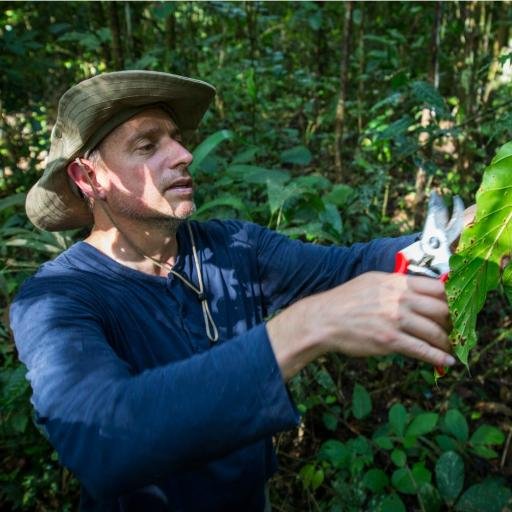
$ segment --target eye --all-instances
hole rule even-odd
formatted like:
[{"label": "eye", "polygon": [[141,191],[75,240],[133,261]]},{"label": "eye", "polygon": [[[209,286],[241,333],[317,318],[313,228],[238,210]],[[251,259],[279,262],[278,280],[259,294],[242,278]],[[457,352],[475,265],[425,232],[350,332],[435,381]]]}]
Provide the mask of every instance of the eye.
[{"label": "eye", "polygon": [[151,142],[148,142],[141,145],[137,148],[138,151],[143,152],[150,152],[154,150],[156,146],[155,144]]}]

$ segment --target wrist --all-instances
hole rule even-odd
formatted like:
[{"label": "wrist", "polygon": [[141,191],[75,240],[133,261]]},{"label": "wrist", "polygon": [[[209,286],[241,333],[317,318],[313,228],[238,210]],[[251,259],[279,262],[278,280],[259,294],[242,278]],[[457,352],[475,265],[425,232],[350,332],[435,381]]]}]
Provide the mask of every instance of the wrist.
[{"label": "wrist", "polygon": [[288,380],[296,374],[309,363],[327,351],[327,346],[321,333],[321,328],[318,324],[309,298],[298,301],[267,322],[266,326],[269,339],[277,361],[284,379]]}]

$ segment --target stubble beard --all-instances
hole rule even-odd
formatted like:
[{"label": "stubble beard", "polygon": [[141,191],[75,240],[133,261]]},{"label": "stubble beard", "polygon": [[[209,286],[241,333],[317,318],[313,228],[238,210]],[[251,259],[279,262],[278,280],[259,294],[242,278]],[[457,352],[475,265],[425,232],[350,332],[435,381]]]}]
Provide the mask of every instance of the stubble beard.
[{"label": "stubble beard", "polygon": [[118,216],[147,228],[148,229],[157,229],[171,234],[175,234],[182,223],[196,211],[195,201],[191,200],[190,207],[173,215],[164,213],[145,207],[142,208],[137,205],[133,205],[132,201],[122,193],[119,192],[110,196],[108,203],[108,208]]}]

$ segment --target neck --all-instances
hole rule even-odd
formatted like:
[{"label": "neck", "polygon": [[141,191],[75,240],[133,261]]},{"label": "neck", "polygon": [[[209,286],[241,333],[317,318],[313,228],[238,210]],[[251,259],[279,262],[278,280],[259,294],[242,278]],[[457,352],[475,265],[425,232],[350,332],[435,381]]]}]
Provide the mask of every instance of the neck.
[{"label": "neck", "polygon": [[115,224],[109,219],[97,219],[90,234],[85,241],[113,259],[126,266],[151,275],[167,276],[169,269],[174,266],[178,252],[176,233],[181,221],[176,219],[151,219],[147,220],[133,219],[116,219]]}]

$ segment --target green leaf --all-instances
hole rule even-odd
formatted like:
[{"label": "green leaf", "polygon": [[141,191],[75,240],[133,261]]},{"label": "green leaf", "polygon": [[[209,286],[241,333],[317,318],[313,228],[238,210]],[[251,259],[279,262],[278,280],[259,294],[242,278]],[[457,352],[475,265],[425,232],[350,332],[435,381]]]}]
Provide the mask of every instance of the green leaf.
[{"label": "green leaf", "polygon": [[343,229],[342,220],[339,212],[336,206],[326,202],[324,211],[320,213],[319,218],[321,221],[329,226],[337,233],[341,233]]},{"label": "green leaf", "polygon": [[440,512],[443,504],[441,497],[438,491],[432,484],[428,483],[424,483],[420,488],[419,492],[419,496],[421,497],[425,512]]},{"label": "green leaf", "polygon": [[4,198],[0,200],[0,211],[13,206],[24,206],[26,198],[26,193],[17,193],[19,194],[14,194]]},{"label": "green leaf", "polygon": [[426,468],[423,462],[419,462],[413,465],[412,474],[415,481],[419,489],[424,484],[431,483],[432,475],[430,471]]},{"label": "green leaf", "polygon": [[376,468],[372,468],[365,473],[362,480],[364,485],[374,493],[381,493],[385,487],[389,485],[389,478],[383,470]]},{"label": "green leaf", "polygon": [[309,175],[305,176],[294,177],[294,183],[303,188],[308,190],[315,189],[323,191],[331,188],[332,184],[328,179],[320,175]]},{"label": "green leaf", "polygon": [[388,413],[389,421],[391,427],[397,436],[403,437],[408,417],[407,412],[404,406],[400,403],[395,403],[391,408]]},{"label": "green leaf", "polygon": [[336,430],[338,423],[339,415],[337,415],[330,411],[329,411],[322,413],[322,420],[324,424],[327,429],[334,432]]},{"label": "green leaf", "polygon": [[284,170],[261,168],[263,167],[245,164],[236,164],[228,167],[227,173],[247,183],[254,184],[261,184],[265,185],[269,180],[280,184],[284,184],[290,180],[290,174]]},{"label": "green leaf", "polygon": [[198,168],[200,168],[201,164],[206,157],[217,148],[220,143],[228,139],[232,139],[234,137],[234,133],[229,130],[221,130],[216,132],[205,139],[202,143],[197,146],[193,152],[194,159],[188,168],[192,176]]},{"label": "green leaf", "polygon": [[268,202],[271,214],[273,214],[283,207],[285,202],[293,197],[301,196],[305,191],[295,182],[292,182],[287,185],[283,185],[281,182],[269,179],[267,181],[267,190]]},{"label": "green leaf", "polygon": [[439,435],[435,437],[436,442],[441,449],[443,451],[447,451],[456,450],[457,448],[457,444],[455,440],[450,436],[444,435]]},{"label": "green leaf", "polygon": [[246,205],[240,198],[230,195],[226,195],[205,203],[200,207],[197,210],[195,214],[197,216],[201,216],[205,214],[205,212],[218,209],[220,207],[228,207],[240,212],[241,212],[244,217],[250,219],[250,214]]},{"label": "green leaf", "polygon": [[406,508],[403,502],[399,496],[395,494],[393,494],[384,498],[379,508],[379,512],[406,512]]},{"label": "green leaf", "polygon": [[332,190],[323,197],[324,201],[332,203],[339,207],[345,207],[355,195],[355,192],[353,188],[347,185],[341,184],[333,186]]},{"label": "green leaf", "polygon": [[406,133],[413,122],[413,119],[407,115],[402,118],[392,123],[388,126],[382,131],[378,133],[377,140],[383,140],[394,139],[398,137],[402,136]]},{"label": "green leaf", "polygon": [[432,108],[439,114],[447,114],[448,112],[445,102],[443,98],[435,87],[429,83],[424,81],[417,81],[412,83],[412,90],[414,95],[419,102],[425,103]]},{"label": "green leaf", "polygon": [[411,478],[410,471],[406,468],[399,468],[393,472],[391,480],[393,487],[400,492],[404,494],[416,494],[416,488],[414,482]]},{"label": "green leaf", "polygon": [[457,355],[462,362],[467,365],[469,352],[475,346],[477,339],[475,328],[477,315],[485,303],[488,292],[497,288],[499,284],[500,264],[503,257],[509,254],[512,246],[512,141],[500,148],[497,154],[484,173],[482,183],[476,196],[476,213],[474,222],[465,228],[462,233],[457,253],[450,258],[451,273],[446,285],[446,290],[453,327],[451,338]]},{"label": "green leaf", "polygon": [[424,435],[433,431],[436,426],[438,419],[438,414],[432,413],[426,412],[428,413],[422,413],[415,417],[407,429],[404,437],[416,437]]},{"label": "green leaf", "polygon": [[354,387],[352,398],[352,407],[354,416],[358,419],[362,419],[366,417],[371,413],[372,409],[372,403],[371,398],[369,394],[365,388],[361,384],[356,383]]},{"label": "green leaf", "polygon": [[287,150],[283,151],[280,156],[281,162],[299,165],[308,165],[312,159],[312,155],[309,149],[302,145],[301,146],[297,146]]},{"label": "green leaf", "polygon": [[388,451],[393,449],[394,445],[393,446],[393,441],[387,436],[379,435],[381,436],[374,437],[373,440],[376,445],[380,448]]},{"label": "green leaf", "polygon": [[255,78],[255,72],[254,68],[249,68],[247,73],[246,84],[247,93],[250,99],[254,102],[257,100],[257,88]]},{"label": "green leaf", "polygon": [[505,440],[505,436],[502,431],[495,427],[490,425],[482,425],[474,432],[470,439],[470,443],[473,445],[501,445]]},{"label": "green leaf", "polygon": [[487,459],[493,459],[498,457],[498,453],[494,450],[485,445],[477,445],[472,448],[471,449],[472,452],[482,458]]},{"label": "green leaf", "polygon": [[300,470],[299,475],[302,481],[304,488],[310,488],[315,491],[322,483],[324,479],[324,473],[322,469],[317,467],[312,464],[308,464]]},{"label": "green leaf", "polygon": [[334,468],[339,469],[347,466],[349,462],[350,458],[350,453],[346,446],[340,441],[336,440],[328,440],[322,444],[319,453],[319,459],[328,461]]},{"label": "green leaf", "polygon": [[464,464],[462,458],[456,452],[448,451],[441,455],[436,464],[435,470],[437,486],[440,493],[444,499],[449,504],[453,504],[456,499],[459,495],[463,488],[464,482]]},{"label": "green leaf", "polygon": [[246,149],[239,153],[233,158],[232,163],[237,164],[244,164],[254,160],[255,157],[259,150],[259,148],[255,146]]},{"label": "green leaf", "polygon": [[467,489],[456,504],[455,509],[458,512],[502,512],[509,501],[512,497],[512,491],[499,481],[490,479],[479,484],[474,485]]},{"label": "green leaf", "polygon": [[465,418],[459,410],[455,409],[450,409],[446,414],[444,418],[444,425],[447,431],[460,441],[464,443],[468,441],[468,425]]},{"label": "green leaf", "polygon": [[26,414],[20,413],[16,413],[18,414],[15,414],[10,418],[10,422],[14,431],[18,433],[22,433],[25,432],[28,422],[28,418]]},{"label": "green leaf", "polygon": [[395,470],[392,476],[392,485],[400,492],[407,494],[415,494],[420,489],[422,485],[431,482],[431,472],[425,467],[423,463],[416,463],[411,470],[406,467]]},{"label": "green leaf", "polygon": [[512,305],[512,262],[507,265],[503,271],[502,275],[502,279],[503,289],[506,296],[510,304]]},{"label": "green leaf", "polygon": [[391,455],[391,459],[395,465],[399,467],[403,467],[405,466],[407,461],[407,457],[406,453],[402,450],[398,449],[396,449],[392,451]]}]

